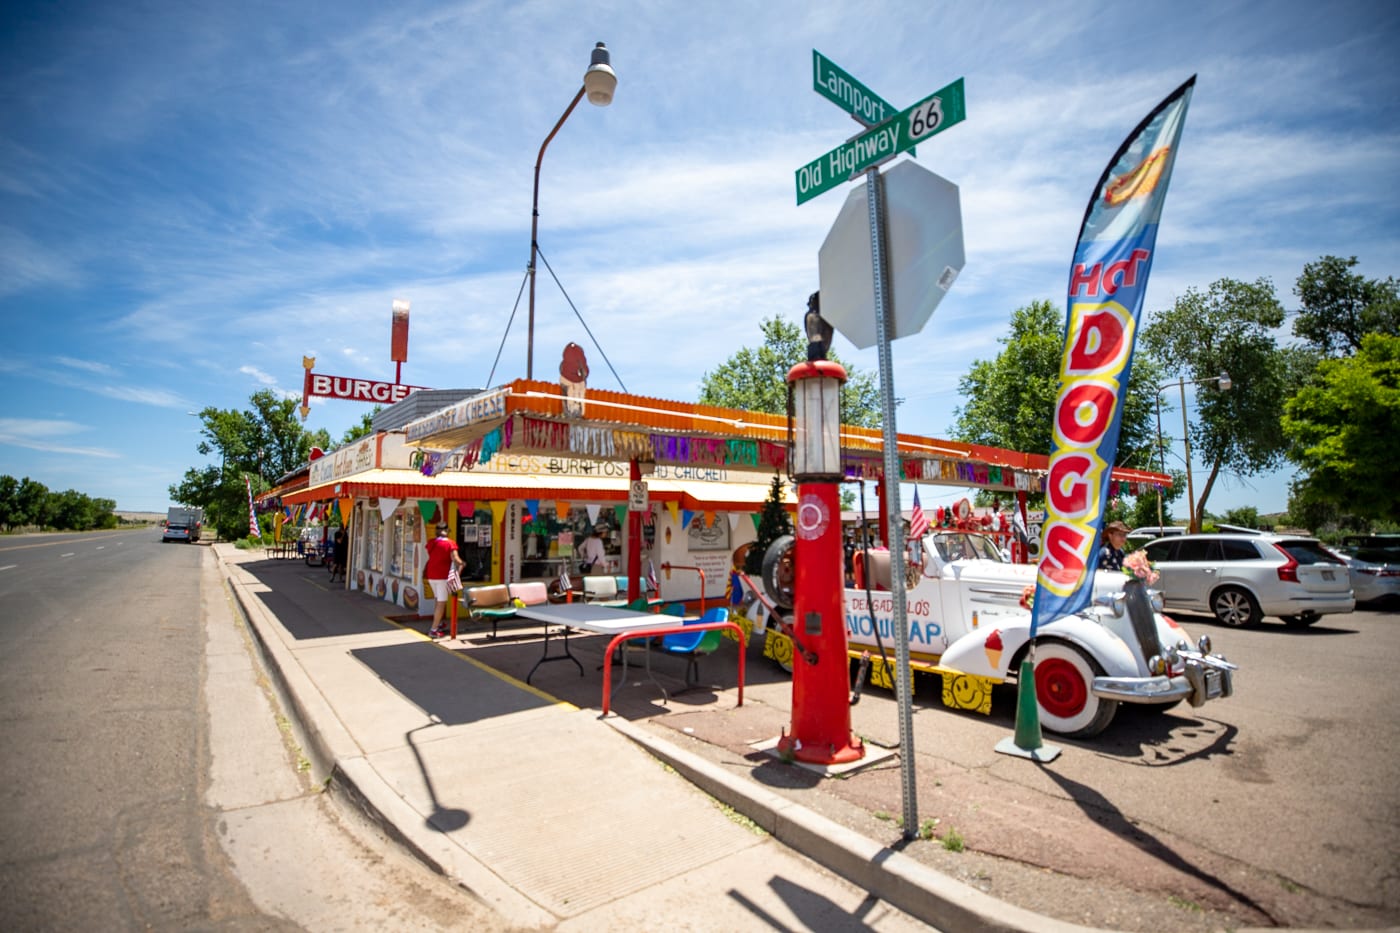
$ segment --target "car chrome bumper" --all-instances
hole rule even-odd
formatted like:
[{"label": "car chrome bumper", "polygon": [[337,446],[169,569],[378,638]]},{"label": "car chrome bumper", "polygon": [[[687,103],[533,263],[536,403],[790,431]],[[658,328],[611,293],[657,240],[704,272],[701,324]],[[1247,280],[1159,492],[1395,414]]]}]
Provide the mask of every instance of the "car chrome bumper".
[{"label": "car chrome bumper", "polygon": [[1212,699],[1228,697],[1233,694],[1233,674],[1239,667],[1217,655],[1202,656],[1192,651],[1189,656],[1183,651],[1184,672],[1173,676],[1125,677],[1095,677],[1091,691],[1098,698],[1144,704],[1160,704],[1185,699],[1195,708]]}]

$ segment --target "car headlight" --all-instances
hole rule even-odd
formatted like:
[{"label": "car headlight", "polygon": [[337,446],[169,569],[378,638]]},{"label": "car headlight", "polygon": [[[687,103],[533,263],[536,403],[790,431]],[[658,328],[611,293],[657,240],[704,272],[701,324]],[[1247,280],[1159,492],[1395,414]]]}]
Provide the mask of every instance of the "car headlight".
[{"label": "car headlight", "polygon": [[1150,603],[1154,611],[1161,613],[1165,606],[1163,594],[1158,590],[1152,590],[1150,593]]}]

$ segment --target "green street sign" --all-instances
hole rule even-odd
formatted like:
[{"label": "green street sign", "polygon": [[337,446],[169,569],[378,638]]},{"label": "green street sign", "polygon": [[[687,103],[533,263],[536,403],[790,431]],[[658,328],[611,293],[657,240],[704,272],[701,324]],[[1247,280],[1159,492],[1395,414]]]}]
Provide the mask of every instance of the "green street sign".
[{"label": "green street sign", "polygon": [[874,127],[797,170],[795,176],[798,205],[840,185],[862,172],[912,148],[915,144],[965,120],[964,78],[960,78],[899,113],[891,119]]},{"label": "green street sign", "polygon": [[814,90],[834,103],[867,128],[884,122],[896,113],[896,109],[887,102],[814,49],[813,56]]}]

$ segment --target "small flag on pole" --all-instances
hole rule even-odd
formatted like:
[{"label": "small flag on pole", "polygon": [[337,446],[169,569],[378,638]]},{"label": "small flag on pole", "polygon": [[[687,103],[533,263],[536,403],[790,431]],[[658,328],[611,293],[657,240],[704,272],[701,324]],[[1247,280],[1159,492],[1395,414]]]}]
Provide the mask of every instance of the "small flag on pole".
[{"label": "small flag on pole", "polygon": [[250,479],[245,473],[245,485],[247,489],[249,512],[249,533],[250,537],[261,537],[260,531],[254,509]]},{"label": "small flag on pole", "polygon": [[656,573],[654,563],[650,558],[648,561],[648,569],[646,577],[647,583],[651,592],[655,593],[659,591],[659,582]]},{"label": "small flag on pole", "polygon": [[913,508],[911,516],[909,533],[911,540],[920,540],[929,530],[929,522],[921,506],[917,486],[914,493]]}]

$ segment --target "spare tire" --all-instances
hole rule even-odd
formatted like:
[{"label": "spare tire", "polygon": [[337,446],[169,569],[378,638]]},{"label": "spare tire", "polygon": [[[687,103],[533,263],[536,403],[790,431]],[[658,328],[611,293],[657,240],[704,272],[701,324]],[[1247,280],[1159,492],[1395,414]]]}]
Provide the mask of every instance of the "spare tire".
[{"label": "spare tire", "polygon": [[795,562],[795,538],[791,535],[783,535],[773,541],[764,553],[761,576],[763,584],[769,598],[775,605],[784,610],[791,610],[794,604]]}]

